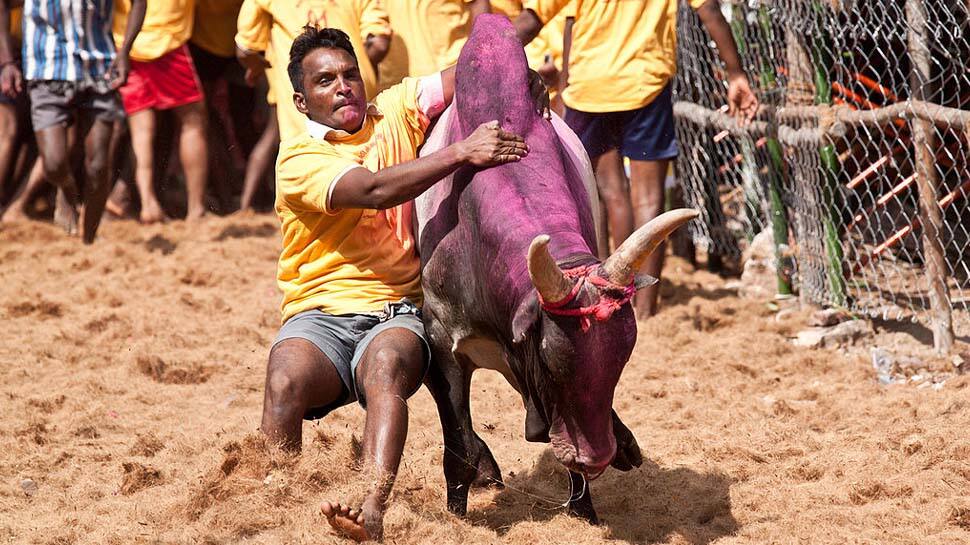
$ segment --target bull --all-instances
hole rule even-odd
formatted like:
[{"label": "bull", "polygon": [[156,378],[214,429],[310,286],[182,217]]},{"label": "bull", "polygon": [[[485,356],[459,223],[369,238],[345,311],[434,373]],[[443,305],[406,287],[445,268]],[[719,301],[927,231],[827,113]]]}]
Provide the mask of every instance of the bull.
[{"label": "bull", "polygon": [[509,21],[499,16],[479,16],[457,63],[455,103],[442,115],[421,151],[425,155],[471,133],[479,124],[497,119],[505,129],[524,136],[531,152],[523,161],[483,170],[464,167],[426,192],[415,203],[423,274],[425,324],[432,346],[433,364],[426,381],[436,403],[443,430],[445,449],[443,460],[449,511],[464,516],[469,488],[475,482],[500,482],[502,476],[490,450],[473,429],[469,405],[470,375],[480,367],[499,371],[521,395],[526,409],[525,437],[528,441],[550,442],[556,458],[569,470],[574,493],[570,499],[569,512],[597,522],[587,481],[597,478],[609,465],[628,471],[643,462],[636,440],[612,409],[615,388],[636,341],[637,327],[629,299],[643,280],[636,275],[641,263],[671,232],[697,215],[692,209],[667,212],[638,230],[602,263],[596,256],[595,187],[589,161],[575,135],[557,118],[547,119],[537,111],[530,91],[526,58]]}]

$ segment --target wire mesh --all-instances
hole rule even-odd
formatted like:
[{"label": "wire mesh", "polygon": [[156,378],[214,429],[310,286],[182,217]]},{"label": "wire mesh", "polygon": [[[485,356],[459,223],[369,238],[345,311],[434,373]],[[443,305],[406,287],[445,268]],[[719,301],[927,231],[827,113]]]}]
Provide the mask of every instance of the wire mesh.
[{"label": "wire mesh", "polygon": [[[793,282],[803,300],[890,319],[925,319],[940,307],[970,310],[970,168],[970,64],[970,3],[965,0],[737,0],[721,3],[751,82],[765,107],[756,123],[745,129],[728,127],[714,113],[727,103],[724,71],[709,36],[685,1],[678,13],[678,75],[674,83],[677,134],[682,149],[676,165],[688,204],[702,211],[702,217],[690,228],[696,244],[714,254],[735,256],[755,234],[775,226],[775,243],[794,254]],[[688,106],[711,115],[683,115]]]}]

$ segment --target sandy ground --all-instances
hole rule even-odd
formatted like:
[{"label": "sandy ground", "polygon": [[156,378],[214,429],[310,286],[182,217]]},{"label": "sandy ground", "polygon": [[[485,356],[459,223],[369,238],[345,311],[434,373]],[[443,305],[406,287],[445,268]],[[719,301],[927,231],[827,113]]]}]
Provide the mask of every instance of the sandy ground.
[{"label": "sandy ground", "polygon": [[[268,543],[335,543],[318,512],[320,502],[359,494],[353,454],[363,420],[360,408],[344,408],[321,422],[306,425],[303,456],[267,455],[257,433],[266,351],[279,323],[274,275],[278,241],[275,218],[260,216],[145,228],[129,222],[107,223],[97,244],[86,248],[44,223],[0,227],[0,542],[17,544]],[[568,495],[566,476],[544,446],[523,441],[524,412],[514,391],[496,374],[479,373],[473,385],[474,420],[505,471],[507,489],[474,491],[467,520],[452,517],[444,508],[440,429],[429,394],[423,389],[411,400],[411,433],[385,532],[390,543],[677,543],[681,544],[846,543],[968,543],[970,535],[970,376],[951,377],[939,390],[907,384],[879,385],[863,349],[844,351],[795,349],[789,339],[804,323],[808,311],[788,312],[782,320],[768,301],[740,299],[718,277],[670,259],[662,314],[641,327],[638,346],[621,380],[615,407],[640,440],[646,463],[631,474],[609,471],[591,486],[603,525],[597,528],[564,515],[560,505]]]}]

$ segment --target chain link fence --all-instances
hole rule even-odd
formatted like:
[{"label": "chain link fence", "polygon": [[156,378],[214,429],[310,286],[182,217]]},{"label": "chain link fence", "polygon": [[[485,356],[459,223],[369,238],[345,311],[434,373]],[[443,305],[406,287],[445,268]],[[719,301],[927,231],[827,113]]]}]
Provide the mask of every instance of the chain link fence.
[{"label": "chain link fence", "polygon": [[970,0],[728,0],[721,2],[745,65],[764,107],[755,122],[743,128],[725,114],[726,88],[723,69],[712,43],[691,9],[682,2],[678,23],[678,76],[675,82],[675,110],[681,150],[677,168],[687,203],[703,212],[690,228],[695,243],[714,254],[735,257],[754,235],[767,229],[773,234],[779,271],[779,293],[793,289],[808,302],[845,308],[877,318],[921,320],[932,329],[938,350],[948,350],[953,337],[952,316],[956,310],[958,334],[968,334],[966,314],[970,306],[970,55]]}]

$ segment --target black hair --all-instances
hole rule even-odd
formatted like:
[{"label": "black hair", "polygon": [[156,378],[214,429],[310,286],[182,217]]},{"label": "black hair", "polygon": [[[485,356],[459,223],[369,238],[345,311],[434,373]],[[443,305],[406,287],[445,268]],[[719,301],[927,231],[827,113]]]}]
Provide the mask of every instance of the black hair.
[{"label": "black hair", "polygon": [[295,91],[301,93],[305,92],[303,85],[303,77],[302,60],[311,52],[319,48],[341,49],[347,52],[357,61],[356,55],[348,35],[341,30],[334,28],[318,28],[307,24],[300,35],[296,37],[290,49],[287,71],[290,80]]}]

